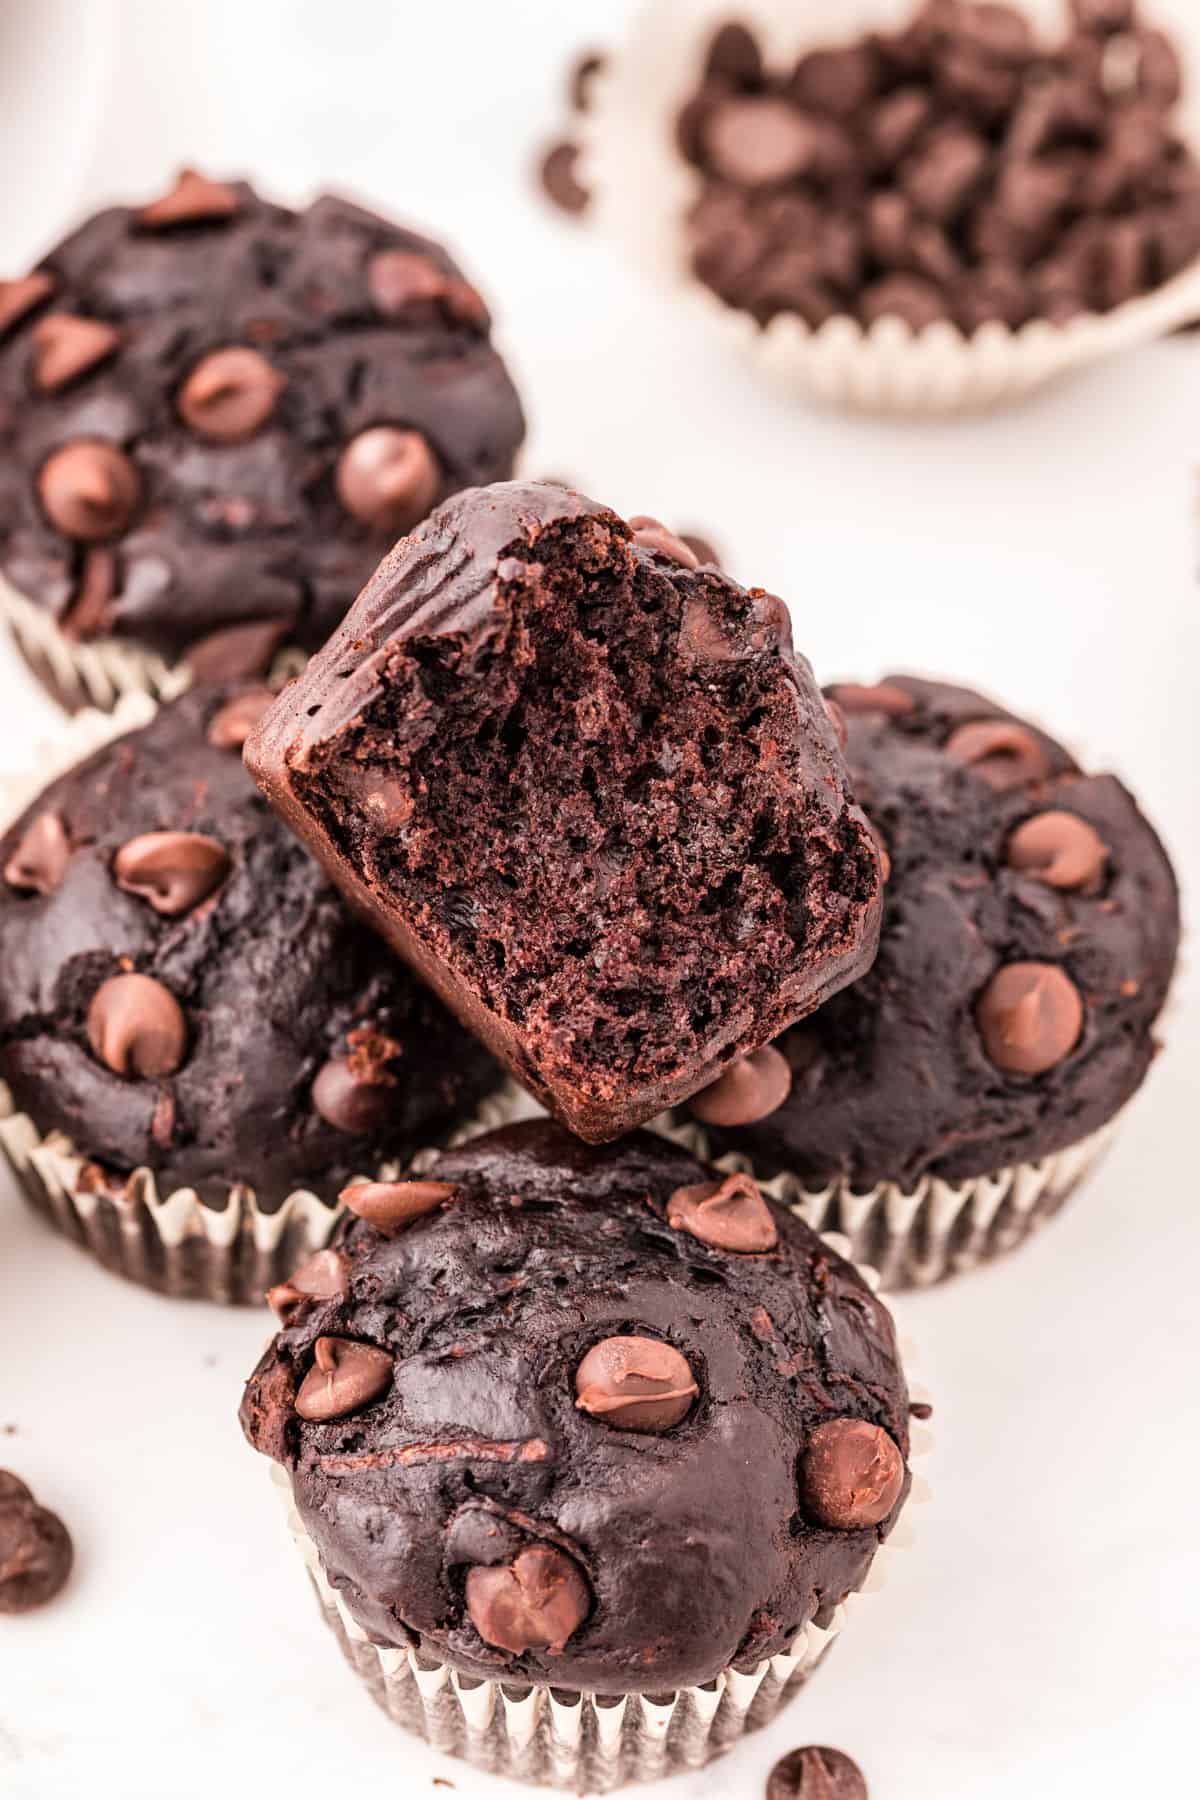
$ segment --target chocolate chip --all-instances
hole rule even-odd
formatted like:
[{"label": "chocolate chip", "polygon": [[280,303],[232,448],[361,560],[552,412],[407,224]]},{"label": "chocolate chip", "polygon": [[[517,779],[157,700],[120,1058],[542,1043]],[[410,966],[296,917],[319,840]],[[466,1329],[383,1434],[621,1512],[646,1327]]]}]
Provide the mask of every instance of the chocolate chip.
[{"label": "chocolate chip", "polygon": [[376,531],[403,534],[425,517],[436,501],[444,476],[428,441],[420,432],[379,425],[360,433],[345,447],[338,461],[335,480],[339,497],[346,510]]},{"label": "chocolate chip", "polygon": [[807,1515],[816,1522],[834,1530],[856,1530],[878,1525],[891,1513],[901,1495],[905,1473],[903,1458],[894,1441],[883,1428],[859,1419],[839,1418],[818,1425],[809,1437],[801,1458],[800,1475],[802,1498]]},{"label": "chocolate chip", "polygon": [[5,334],[54,293],[57,287],[56,279],[47,273],[39,271],[25,277],[0,280],[0,337]]},{"label": "chocolate chip", "polygon": [[720,1180],[707,1181],[677,1189],[670,1196],[666,1213],[671,1228],[683,1230],[711,1248],[745,1254],[767,1252],[778,1242],[777,1227],[767,1204],[755,1183],[747,1175],[735,1174]]},{"label": "chocolate chip", "polygon": [[8,886],[18,891],[49,895],[58,889],[66,872],[71,854],[71,845],[61,818],[56,813],[42,812],[31,821],[4,868],[4,879]]},{"label": "chocolate chip", "polygon": [[638,515],[629,519],[628,523],[633,534],[633,542],[686,567],[694,569],[700,566],[698,557],[681,538],[656,519],[648,515]]},{"label": "chocolate chip", "polygon": [[766,1800],[868,1800],[867,1785],[857,1765],[840,1751],[826,1747],[809,1746],[792,1751],[777,1763],[767,1779]]},{"label": "chocolate chip", "polygon": [[710,43],[706,58],[705,71],[706,75],[721,77],[741,86],[752,88],[762,83],[765,74],[762,53],[752,32],[740,22],[732,21],[720,27]]},{"label": "chocolate chip", "polygon": [[349,1058],[336,1058],[326,1062],[313,1081],[312,1099],[315,1110],[333,1128],[349,1135],[363,1135],[380,1129],[386,1122],[394,1106],[394,1100],[387,1086],[365,1078],[353,1067]]},{"label": "chocolate chip", "polygon": [[94,994],[87,1014],[87,1034],[94,1053],[113,1072],[124,1077],[159,1078],[174,1074],[183,1062],[187,1044],[187,1029],[182,1009],[173,994],[161,982],[142,974],[126,973],[107,979]]},{"label": "chocolate chip", "polygon": [[118,887],[148,902],[155,912],[166,917],[177,917],[190,911],[224,883],[232,864],[229,854],[219,842],[202,834],[171,831],[144,834],[128,841],[117,853],[113,868]]},{"label": "chocolate chip", "polygon": [[841,49],[815,50],[801,57],[788,84],[788,92],[798,104],[840,119],[852,118],[876,93],[880,70],[873,48],[868,42]]},{"label": "chocolate chip", "polygon": [[309,1301],[342,1298],[349,1290],[349,1269],[345,1258],[335,1250],[325,1249],[316,1252],[297,1267],[286,1282],[277,1284],[267,1291],[266,1302],[285,1325],[292,1323],[298,1313]]},{"label": "chocolate chip", "polygon": [[194,681],[203,684],[222,684],[264,675],[270,667],[276,653],[289,635],[291,628],[289,620],[249,621],[214,632],[201,639],[190,648],[185,659]]},{"label": "chocolate chip", "polygon": [[353,1183],[342,1190],[338,1198],[350,1211],[387,1236],[395,1235],[414,1220],[438,1209],[454,1196],[457,1190],[455,1184],[433,1180],[412,1179],[402,1181]]},{"label": "chocolate chip", "polygon": [[906,274],[892,274],[865,288],[861,298],[860,307],[863,323],[870,326],[889,318],[897,319],[914,332],[919,332],[947,317],[946,303],[937,287],[922,277]]},{"label": "chocolate chip", "polygon": [[141,499],[141,481],[135,466],[118,446],[101,440],[76,440],[55,451],[43,465],[38,478],[39,495],[47,515],[53,526],[71,539],[97,541],[118,537],[129,524]]},{"label": "chocolate chip", "polygon": [[113,622],[113,604],[117,583],[116,559],[111,549],[104,547],[92,547],[84,553],[78,584],[67,612],[61,622],[61,629],[67,637],[76,641],[85,641],[110,630]]},{"label": "chocolate chip", "polygon": [[34,351],[33,376],[35,385],[45,392],[57,392],[84,374],[94,369],[115,353],[121,342],[120,332],[103,321],[73,315],[54,313],[42,318],[33,330]]},{"label": "chocolate chip", "polygon": [[590,1595],[586,1580],[574,1560],[556,1547],[538,1544],[521,1550],[510,1565],[476,1566],[467,1572],[466,1603],[471,1622],[485,1643],[519,1657],[530,1650],[560,1651],[589,1615]]},{"label": "chocolate chip", "polygon": [[614,1336],[595,1344],[581,1361],[575,1373],[576,1408],[617,1428],[639,1432],[664,1432],[681,1422],[687,1415],[699,1390],[687,1359],[672,1346],[659,1340],[640,1336]]},{"label": "chocolate chip", "polygon": [[1014,832],[1008,843],[1007,860],[1013,868],[1033,874],[1050,887],[1063,890],[1091,889],[1099,882],[1109,853],[1104,841],[1092,825],[1077,815],[1063,811],[1049,811],[1030,817]]},{"label": "chocolate chip", "polygon": [[1133,26],[1137,0],[1069,0],[1071,15],[1079,30],[1104,36],[1127,31]]},{"label": "chocolate chip", "polygon": [[240,204],[235,190],[227,185],[210,180],[191,169],[184,169],[169,192],[142,209],[138,216],[140,225],[153,229],[168,228],[178,225],[224,220],[234,216]]},{"label": "chocolate chip", "polygon": [[689,1105],[693,1116],[703,1123],[721,1127],[733,1127],[755,1123],[777,1110],[787,1098],[791,1089],[791,1071],[786,1059],[773,1045],[762,1047],[731,1065],[714,1083],[693,1097]]},{"label": "chocolate chip", "polygon": [[311,1422],[327,1421],[355,1412],[377,1400],[391,1386],[394,1372],[393,1359],[389,1353],[374,1346],[343,1337],[326,1336],[317,1338],[314,1348],[314,1362],[296,1393],[295,1410],[303,1418]]},{"label": "chocolate chip", "polygon": [[892,171],[912,149],[933,115],[933,100],[926,90],[914,87],[897,89],[874,109],[867,123],[868,141],[882,169]]},{"label": "chocolate chip", "polygon": [[1058,965],[1035,962],[1014,962],[999,969],[985,988],[977,1004],[976,1018],[986,1053],[993,1064],[1008,1073],[1026,1075],[1042,1074],[1065,1059],[1077,1045],[1083,1028],[1084,1008],[1080,991]]},{"label": "chocolate chip", "polygon": [[579,175],[580,146],[572,141],[563,140],[555,143],[544,153],[539,168],[540,184],[547,198],[560,210],[574,217],[582,214],[590,204],[590,191],[583,185]]},{"label": "chocolate chip", "polygon": [[209,353],[196,364],[178,392],[177,409],[183,421],[197,435],[216,443],[236,443],[252,437],[271,417],[287,381],[260,352],[246,347],[232,346]]},{"label": "chocolate chip", "polygon": [[232,699],[219,709],[210,722],[207,731],[207,741],[215,749],[241,751],[252,732],[274,703],[276,696],[266,687],[252,689]]},{"label": "chocolate chip", "polygon": [[1155,28],[1138,28],[1132,35],[1137,54],[1137,92],[1139,96],[1164,109],[1174,107],[1182,96],[1183,88],[1182,65],[1171,41],[1165,32]]},{"label": "chocolate chip", "polygon": [[897,718],[911,714],[916,708],[916,701],[907,691],[893,684],[886,682],[874,685],[843,683],[835,684],[830,691],[833,697],[846,714],[879,712],[888,717]]},{"label": "chocolate chip", "polygon": [[376,252],[367,265],[367,288],[377,309],[388,316],[398,317],[418,309],[436,307],[453,321],[483,330],[489,323],[489,314],[481,296],[468,282],[448,274],[436,265],[431,258],[418,252],[395,248]]},{"label": "chocolate chip", "polygon": [[0,1471],[0,1614],[14,1615],[30,1611],[51,1601],[63,1588],[71,1571],[74,1555],[71,1538],[59,1517],[36,1503],[25,1484],[6,1471]]},{"label": "chocolate chip", "polygon": [[1044,778],[1049,772],[1049,763],[1043,747],[1030,731],[1011,721],[994,719],[969,722],[955,728],[945,746],[946,755],[966,764],[995,790],[1002,793]]},{"label": "chocolate chip", "polygon": [[737,185],[753,188],[777,185],[811,173],[828,172],[831,165],[832,126],[801,114],[784,100],[771,96],[731,98],[715,109],[703,133],[707,159],[716,173]]},{"label": "chocolate chip", "polygon": [[901,185],[920,212],[937,223],[945,225],[957,219],[969,202],[987,168],[989,155],[986,143],[972,131],[951,127],[940,133],[904,167],[900,175]]},{"label": "chocolate chip", "polygon": [[607,67],[608,57],[600,50],[589,50],[578,57],[570,72],[567,85],[568,102],[572,110],[579,113],[586,113],[590,108],[594,83]]}]

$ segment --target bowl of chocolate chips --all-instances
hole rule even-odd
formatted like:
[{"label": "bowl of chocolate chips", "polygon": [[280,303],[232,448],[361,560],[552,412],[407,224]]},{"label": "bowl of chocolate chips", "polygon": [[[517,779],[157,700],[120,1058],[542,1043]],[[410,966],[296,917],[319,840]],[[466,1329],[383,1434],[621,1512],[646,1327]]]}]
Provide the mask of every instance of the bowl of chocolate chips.
[{"label": "bowl of chocolate chips", "polygon": [[1200,319],[1200,119],[1187,94],[1200,88],[1200,25],[1184,0],[748,0],[651,0],[609,68],[585,122],[584,163],[596,220],[642,265],[741,343],[776,384],[827,401],[879,412],[937,413],[979,408],[1019,397],[1072,370]]}]

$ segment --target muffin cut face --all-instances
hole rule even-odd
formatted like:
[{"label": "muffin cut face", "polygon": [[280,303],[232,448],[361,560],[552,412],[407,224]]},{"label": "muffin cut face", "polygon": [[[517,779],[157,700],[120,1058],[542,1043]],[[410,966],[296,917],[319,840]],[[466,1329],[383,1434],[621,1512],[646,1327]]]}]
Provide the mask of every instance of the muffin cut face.
[{"label": "muffin cut face", "polygon": [[563,488],[510,485],[460,496],[387,560],[330,646],[279,702],[247,747],[249,764],[278,807],[393,943],[572,1129],[595,1142],[637,1124],[807,1012],[870,963],[878,930],[880,871],[868,825],[849,801],[833,729],[806,664],[794,656],[783,603],[663,553],[661,528],[645,547],[617,517]]}]

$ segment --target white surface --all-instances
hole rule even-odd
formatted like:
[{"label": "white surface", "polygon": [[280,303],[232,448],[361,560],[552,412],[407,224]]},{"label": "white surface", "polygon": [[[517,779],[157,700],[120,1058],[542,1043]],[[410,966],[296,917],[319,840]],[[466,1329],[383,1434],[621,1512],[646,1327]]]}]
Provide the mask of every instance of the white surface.
[{"label": "white surface", "polygon": [[[618,5],[447,1],[436,7],[209,0],[203,8],[124,3],[123,67],[81,200],[157,190],[184,155],[291,192],[332,179],[445,229],[492,295],[531,402],[531,470],[575,475],[615,506],[712,528],[740,574],[790,598],[800,642],[825,678],[909,666],[975,681],[1028,708],[1127,776],[1170,837],[1186,882],[1197,892],[1197,673],[1200,657],[1193,508],[1200,429],[1200,338],[1163,344],[991,421],[917,427],[848,421],[785,407],[531,197],[524,174],[530,138],[555,124],[552,91],[569,47],[617,23]],[[937,1400],[934,1503],[914,1517],[920,1538],[792,1711],[713,1770],[665,1789],[683,1800],[758,1800],[773,1757],[798,1743],[828,1741],[853,1753],[870,1776],[873,1800],[1124,1799],[1132,1791],[1185,1793],[1193,1766],[1200,1613],[1196,1121],[1200,1111],[1200,1012],[1194,975],[1180,985],[1166,1052],[1112,1160],[1092,1189],[1018,1259],[897,1307]],[[374,1712],[318,1622],[261,1464],[242,1446],[232,1414],[267,1319],[171,1305],[117,1283],[40,1225],[5,1187],[0,1193],[0,1453],[71,1523],[80,1557],[71,1589],[45,1614],[0,1621],[0,1794],[7,1800],[175,1800],[321,1792],[422,1796],[441,1775],[469,1800],[521,1792],[430,1754]],[[1,763],[26,761],[53,712],[7,661],[0,663]],[[16,267],[67,220],[18,230],[0,200],[0,266]],[[60,121],[49,90],[36,123],[49,143]]]}]

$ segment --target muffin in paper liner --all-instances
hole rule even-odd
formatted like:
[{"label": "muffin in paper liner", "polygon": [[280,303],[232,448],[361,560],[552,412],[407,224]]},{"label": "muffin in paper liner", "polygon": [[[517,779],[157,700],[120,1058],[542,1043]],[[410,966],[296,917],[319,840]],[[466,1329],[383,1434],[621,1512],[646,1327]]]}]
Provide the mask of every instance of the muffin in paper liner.
[{"label": "muffin in paper liner", "polygon": [[[0,1080],[0,1148],[26,1197],[59,1231],[92,1253],[106,1269],[169,1296],[238,1304],[260,1304],[267,1288],[287,1278],[298,1263],[327,1242],[341,1208],[308,1188],[290,1192],[276,1210],[259,1208],[252,1186],[234,1184],[223,1208],[206,1204],[192,1187],[161,1193],[153,1171],[142,1167],[112,1185],[62,1132],[42,1133],[36,1121],[17,1109],[7,1086]],[[148,692],[122,693],[110,714],[90,708],[77,714],[58,736],[30,759],[38,773],[0,781],[0,831],[4,830],[50,783],[112,741],[147,724],[158,709]],[[511,1082],[491,1094],[450,1136],[453,1143],[512,1121],[528,1104],[527,1097]],[[370,1175],[389,1178],[399,1165],[391,1159]]]},{"label": "muffin in paper liner", "polygon": [[[750,1672],[727,1667],[707,1683],[670,1693],[603,1696],[562,1688],[475,1679],[417,1651],[377,1644],[355,1619],[324,1573],[318,1550],[301,1522],[286,1471],[273,1463],[270,1474],[285,1507],[289,1530],[306,1567],[322,1617],[373,1699],[391,1719],[441,1751],[496,1774],[582,1794],[604,1792],[706,1766],[735,1745],[747,1733],[769,1724],[821,1664],[842,1630],[850,1607],[885,1584],[887,1559],[910,1545],[910,1509],[929,1500],[927,1484],[915,1473],[902,1518],[876,1552],[864,1584],[835,1607],[824,1625],[807,1623],[786,1653],[764,1660]],[[915,1422],[910,1431],[909,1465],[931,1449],[932,1435]],[[823,1231],[822,1240],[839,1255],[854,1260],[847,1237]],[[880,1286],[876,1270],[858,1263],[858,1273],[874,1291]],[[926,1398],[924,1387],[909,1379],[910,1404],[920,1407]],[[904,1337],[899,1345],[906,1369],[911,1370],[914,1348]]]},{"label": "muffin in paper liner", "polygon": [[[684,219],[700,179],[675,148],[674,121],[700,82],[708,45],[719,26],[735,20],[755,32],[770,63],[793,61],[806,50],[851,44],[868,31],[902,26],[917,9],[914,0],[752,0],[646,0],[621,45],[589,89],[589,109],[578,122],[581,179],[591,194],[591,217],[656,284],[667,289],[740,349],[777,389],[847,409],[886,414],[939,415],[989,408],[1022,398],[1053,379],[1175,331],[1200,316],[1200,259],[1158,288],[1103,315],[1084,315],[1062,327],[1037,319],[1015,331],[993,321],[969,338],[950,322],[936,322],[917,334],[897,318],[885,318],[867,330],[847,316],[834,317],[815,331],[795,315],[778,315],[766,329],[719,299],[688,268]],[[1178,28],[1176,47],[1187,63],[1189,100],[1179,116],[1182,132],[1200,146],[1196,39],[1181,10],[1159,2],[1151,22]],[[1021,0],[1021,8],[1042,32],[1063,26],[1066,0]]]},{"label": "muffin in paper liner", "polygon": [[[859,1192],[843,1179],[818,1189],[806,1187],[798,1176],[786,1173],[756,1182],[817,1232],[838,1232],[848,1243],[851,1260],[868,1263],[878,1272],[883,1293],[931,1286],[1016,1249],[1056,1213],[1099,1164],[1115,1139],[1121,1114],[1099,1130],[1062,1151],[957,1183],[927,1174],[909,1192],[893,1181]],[[735,1153],[712,1157],[706,1131],[693,1121],[674,1123],[665,1115],[648,1126],[723,1171],[754,1174],[752,1159]]]}]

